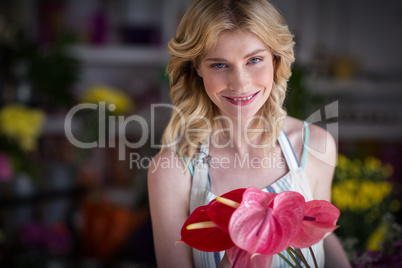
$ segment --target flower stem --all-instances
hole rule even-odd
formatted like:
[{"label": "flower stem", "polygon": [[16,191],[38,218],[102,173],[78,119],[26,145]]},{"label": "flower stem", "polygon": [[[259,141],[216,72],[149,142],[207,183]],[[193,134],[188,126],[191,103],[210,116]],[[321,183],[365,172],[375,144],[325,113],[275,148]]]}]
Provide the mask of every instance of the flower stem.
[{"label": "flower stem", "polygon": [[290,267],[295,268],[297,267],[293,265],[283,254],[279,253],[278,252],[279,257],[281,257]]},{"label": "flower stem", "polygon": [[240,254],[242,252],[242,248],[241,250],[240,248],[237,254],[233,263],[233,267],[232,265],[233,268],[237,268],[237,265]]},{"label": "flower stem", "polygon": [[318,268],[317,262],[315,256],[314,252],[311,247],[310,245],[309,250],[313,258],[314,263],[316,268]]},{"label": "flower stem", "polygon": [[290,249],[290,248],[289,246],[286,250],[297,266],[297,267],[302,268],[302,267],[298,261],[297,260],[293,253]]},{"label": "flower stem", "polygon": [[301,259],[302,258],[299,253],[299,252],[294,249],[295,248],[289,247],[288,249],[296,256]]},{"label": "flower stem", "polygon": [[304,256],[302,251],[300,250],[302,249],[295,249],[298,254],[299,255],[303,262],[306,266],[306,267],[310,267],[309,266]]}]

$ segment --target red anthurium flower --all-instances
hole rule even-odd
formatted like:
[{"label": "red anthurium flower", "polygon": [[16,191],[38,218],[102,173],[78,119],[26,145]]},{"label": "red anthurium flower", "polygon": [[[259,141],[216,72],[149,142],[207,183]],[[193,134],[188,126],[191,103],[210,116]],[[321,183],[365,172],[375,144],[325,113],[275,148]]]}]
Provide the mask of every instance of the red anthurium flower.
[{"label": "red anthurium flower", "polygon": [[207,213],[208,205],[204,206],[201,206],[195,209],[188,219],[185,222],[181,230],[181,235],[182,237],[180,242],[184,242],[190,246],[197,249],[202,251],[215,252],[225,250],[229,248],[234,246],[234,245],[228,233],[224,231],[215,224],[210,218]]},{"label": "red anthurium flower", "polygon": [[273,255],[266,255],[256,254],[252,255],[251,253],[241,249],[236,246],[226,250],[226,252],[227,256],[233,268],[245,268],[266,267],[270,267],[272,260]]},{"label": "red anthurium flower", "polygon": [[[246,189],[244,188],[240,188],[226,193],[214,200],[211,201],[208,208],[208,215],[210,216],[211,220],[215,222],[224,232],[230,233],[228,228],[230,219],[233,213],[239,205],[242,200],[243,194]],[[231,204],[226,203],[222,203],[222,199],[225,199],[229,201],[232,201]]]},{"label": "red anthurium flower", "polygon": [[233,242],[239,247],[251,253],[257,253],[267,255],[274,255],[286,249],[293,240],[301,227],[302,221],[305,214],[305,201],[303,196],[297,192],[287,191],[277,194],[264,192],[254,187],[250,187],[244,192],[242,202],[232,215],[229,225],[229,232]]},{"label": "red anthurium flower", "polygon": [[309,247],[315,244],[325,237],[329,233],[333,231],[337,228],[336,223],[340,215],[339,209],[330,203],[324,200],[313,200],[306,203],[306,208],[305,215],[303,221],[302,226],[299,231],[295,238],[290,245],[295,248],[302,248]]},{"label": "red anthurium flower", "polygon": [[181,241],[199,250],[213,252],[225,250],[234,246],[234,245],[229,235],[228,228],[230,218],[234,211],[241,201],[245,189],[237,189],[220,196],[231,204],[229,205],[213,200],[207,205],[196,208],[183,225],[181,232],[182,237]]},{"label": "red anthurium flower", "polygon": [[[208,205],[199,207],[195,210],[185,222],[181,231],[182,241],[199,250],[213,252],[225,250],[229,260],[233,267],[240,268],[269,267],[275,254],[279,253],[291,246],[297,249],[309,247],[323,239],[325,235],[333,231],[337,228],[335,224],[340,214],[339,209],[327,201],[321,200],[314,200],[306,203],[304,197],[299,193],[292,191],[286,191],[278,194],[265,192],[253,187],[245,189],[238,189],[227,193],[211,201]],[[307,262],[304,260],[305,265],[308,266]]]}]

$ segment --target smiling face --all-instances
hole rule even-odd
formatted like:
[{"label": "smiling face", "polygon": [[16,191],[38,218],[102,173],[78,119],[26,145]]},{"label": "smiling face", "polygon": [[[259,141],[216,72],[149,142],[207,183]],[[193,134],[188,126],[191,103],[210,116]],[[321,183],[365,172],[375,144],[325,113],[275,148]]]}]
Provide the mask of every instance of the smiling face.
[{"label": "smiling face", "polygon": [[266,102],[270,94],[272,88],[274,71],[273,66],[273,57],[270,49],[258,36],[246,31],[227,31],[220,35],[215,48],[207,54],[201,61],[197,67],[198,76],[202,77],[207,95],[218,108],[221,115],[225,115],[235,119],[246,119],[255,115]]}]

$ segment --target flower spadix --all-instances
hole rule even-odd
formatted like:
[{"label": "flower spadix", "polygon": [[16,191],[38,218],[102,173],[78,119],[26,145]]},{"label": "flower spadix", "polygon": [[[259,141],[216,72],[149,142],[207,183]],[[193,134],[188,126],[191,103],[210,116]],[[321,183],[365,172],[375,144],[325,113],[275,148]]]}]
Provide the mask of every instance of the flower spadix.
[{"label": "flower spadix", "polygon": [[217,225],[212,221],[206,221],[204,222],[199,222],[187,225],[186,228],[188,230],[201,229],[206,228],[210,228],[217,227]]},{"label": "flower spadix", "polygon": [[211,220],[215,222],[221,229],[227,233],[229,233],[229,222],[232,215],[239,205],[242,200],[243,195],[246,189],[245,188],[241,188],[229,192],[224,194],[216,199],[211,201],[209,205],[208,214],[210,216]]},{"label": "flower spadix", "polygon": [[228,233],[221,230],[218,226],[213,223],[207,213],[208,205],[196,208],[184,224],[181,230],[181,241],[187,244],[192,247],[202,251],[207,251],[211,252],[225,250],[235,245],[232,242]]},{"label": "flower spadix", "polygon": [[[227,193],[211,201],[208,205],[199,207],[191,214],[184,224],[181,233],[183,239],[179,242],[184,242],[194,248],[204,251],[220,251],[225,250],[232,267],[238,268],[269,267],[272,261],[273,256],[291,247],[298,249],[310,247],[318,242],[331,232],[337,228],[336,223],[340,214],[339,209],[327,201],[317,200],[305,202],[304,198],[300,193],[292,191],[286,191],[279,193],[268,193],[253,187],[245,189],[238,189]],[[309,266],[305,260],[304,265]],[[286,258],[280,253],[281,258]]]},{"label": "flower spadix", "polygon": [[236,208],[232,206],[240,203],[245,189],[237,189],[221,196],[224,203],[222,203],[216,200],[212,200],[208,205],[197,207],[191,214],[184,224],[181,230],[181,242],[184,242],[190,246],[199,250],[211,252],[226,250],[234,246],[234,245],[229,235],[228,230],[229,221]]}]

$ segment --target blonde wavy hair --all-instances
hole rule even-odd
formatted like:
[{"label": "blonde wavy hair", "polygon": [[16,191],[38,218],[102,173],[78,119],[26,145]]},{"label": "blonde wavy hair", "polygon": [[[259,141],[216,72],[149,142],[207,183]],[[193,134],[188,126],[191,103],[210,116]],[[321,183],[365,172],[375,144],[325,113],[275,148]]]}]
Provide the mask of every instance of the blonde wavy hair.
[{"label": "blonde wavy hair", "polygon": [[[219,121],[213,120],[218,115],[218,109],[208,96],[204,88],[202,78],[198,76],[195,66],[201,61],[206,54],[213,50],[220,34],[225,31],[243,30],[248,31],[256,35],[271,48],[274,59],[274,76],[273,87],[267,101],[260,110],[258,115],[264,117],[269,122],[269,127],[264,135],[264,144],[274,144],[283,128],[283,123],[286,112],[282,107],[286,94],[287,82],[291,74],[291,65],[294,61],[294,44],[293,37],[282,16],[271,3],[266,0],[193,0],[183,17],[178,27],[175,37],[170,40],[168,46],[171,59],[167,67],[171,87],[170,96],[174,107],[171,118],[162,137],[163,148],[170,148],[188,159],[192,158],[200,144],[204,142],[214,129],[220,128]],[[260,129],[264,123],[260,122]]]}]

